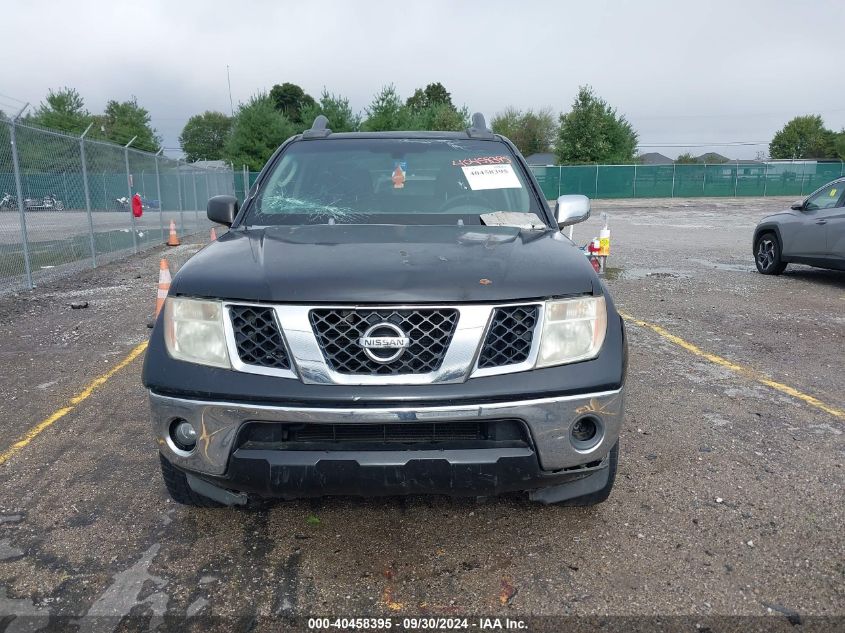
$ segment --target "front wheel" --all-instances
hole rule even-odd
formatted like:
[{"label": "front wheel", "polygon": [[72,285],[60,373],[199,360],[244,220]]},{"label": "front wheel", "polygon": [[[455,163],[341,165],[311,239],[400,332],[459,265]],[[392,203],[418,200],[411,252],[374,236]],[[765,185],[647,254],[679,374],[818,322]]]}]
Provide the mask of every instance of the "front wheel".
[{"label": "front wheel", "polygon": [[189,485],[185,474],[172,465],[164,456],[159,453],[162,475],[165,485],[170,496],[175,502],[183,505],[206,508],[219,508],[224,507],[223,504],[196,493]]},{"label": "front wheel", "polygon": [[568,500],[560,503],[559,505],[568,506],[583,507],[597,505],[607,500],[614,485],[618,465],[619,449],[619,442],[617,441],[608,454],[608,478],[605,486],[595,492]]},{"label": "front wheel", "polygon": [[[552,504],[562,506],[592,506],[604,502],[609,496],[614,484],[618,466],[619,446],[618,439],[609,452],[605,469],[594,472],[582,479],[546,488],[542,488],[529,494],[530,499],[545,504]],[[571,495],[586,488],[593,491],[577,496]]]},{"label": "front wheel", "polygon": [[781,258],[780,246],[775,234],[771,232],[767,232],[762,234],[758,237],[754,248],[755,258],[755,262],[758,272],[765,275],[776,275],[780,274],[785,270],[787,263],[783,262]]}]

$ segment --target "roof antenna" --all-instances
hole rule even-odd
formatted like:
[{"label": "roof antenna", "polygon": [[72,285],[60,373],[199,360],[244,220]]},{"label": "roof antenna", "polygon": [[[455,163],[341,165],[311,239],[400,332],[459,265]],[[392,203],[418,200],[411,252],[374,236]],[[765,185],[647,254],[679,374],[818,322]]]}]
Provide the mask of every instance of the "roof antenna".
[{"label": "roof antenna", "polygon": [[331,134],[331,129],[328,128],[328,121],[327,117],[321,114],[316,117],[310,129],[303,132],[302,137],[305,138],[324,138]]},{"label": "roof antenna", "polygon": [[487,127],[485,119],[482,113],[477,112],[472,115],[472,126],[467,131],[470,138],[479,138],[490,139],[495,138],[493,134]]}]

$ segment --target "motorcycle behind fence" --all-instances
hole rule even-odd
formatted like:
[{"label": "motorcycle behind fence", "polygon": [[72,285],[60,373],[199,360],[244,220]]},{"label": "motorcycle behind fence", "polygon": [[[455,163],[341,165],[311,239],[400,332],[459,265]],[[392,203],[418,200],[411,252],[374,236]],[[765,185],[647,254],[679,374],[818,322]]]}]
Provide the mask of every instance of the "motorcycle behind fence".
[{"label": "motorcycle behind fence", "polygon": [[48,194],[41,198],[25,198],[24,203],[27,210],[35,211],[38,210],[52,210],[61,211],[65,209],[63,201],[58,199],[54,194]]},{"label": "motorcycle behind fence", "polygon": [[17,208],[17,199],[5,191],[0,199],[0,209],[10,209]]}]

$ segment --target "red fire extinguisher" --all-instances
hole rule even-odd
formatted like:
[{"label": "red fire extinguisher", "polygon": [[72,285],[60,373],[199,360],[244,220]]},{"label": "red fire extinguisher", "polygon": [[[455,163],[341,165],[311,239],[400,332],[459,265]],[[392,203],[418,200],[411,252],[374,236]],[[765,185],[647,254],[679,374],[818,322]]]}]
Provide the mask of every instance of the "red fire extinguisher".
[{"label": "red fire extinguisher", "polygon": [[132,196],[132,213],[135,218],[141,218],[143,211],[143,206],[140,195],[137,193]]},{"label": "red fire extinguisher", "polygon": [[588,258],[594,269],[598,274],[600,271],[600,262],[598,257],[601,247],[599,238],[595,238],[587,244],[587,248]]}]

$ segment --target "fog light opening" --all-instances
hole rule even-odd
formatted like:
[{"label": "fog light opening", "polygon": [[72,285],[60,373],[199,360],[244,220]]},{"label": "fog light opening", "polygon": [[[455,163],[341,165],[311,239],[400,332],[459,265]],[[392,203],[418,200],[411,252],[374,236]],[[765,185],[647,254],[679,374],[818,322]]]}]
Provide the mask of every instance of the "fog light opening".
[{"label": "fog light opening", "polygon": [[182,452],[189,453],[193,451],[196,446],[197,438],[197,431],[191,423],[181,418],[177,418],[171,423],[170,430],[170,438],[175,448]]},{"label": "fog light opening", "polygon": [[585,416],[574,421],[570,430],[570,439],[573,446],[576,450],[583,451],[590,450],[599,444],[602,438],[603,433],[602,424],[598,418],[591,416]]}]

